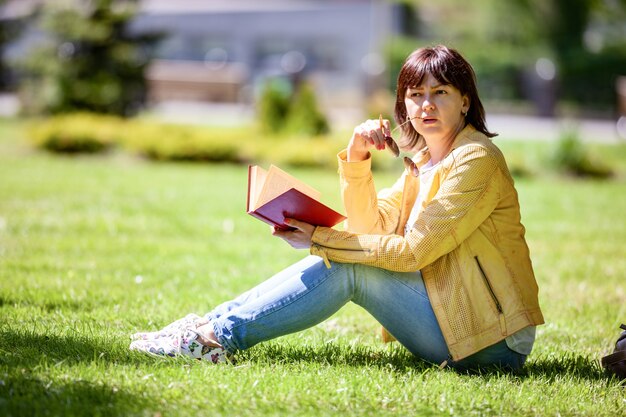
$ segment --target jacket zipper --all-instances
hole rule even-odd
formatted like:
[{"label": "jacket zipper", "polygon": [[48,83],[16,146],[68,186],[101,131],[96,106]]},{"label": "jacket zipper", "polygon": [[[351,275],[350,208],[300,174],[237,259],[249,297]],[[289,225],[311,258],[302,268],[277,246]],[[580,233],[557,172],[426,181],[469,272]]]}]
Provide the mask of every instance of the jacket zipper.
[{"label": "jacket zipper", "polygon": [[475,259],[482,276],[486,286],[495,304],[497,309],[500,314],[503,314],[503,310],[499,301],[494,292],[492,287],[478,258],[478,256],[474,256]]},{"label": "jacket zipper", "polygon": [[362,252],[368,254],[368,255],[374,252],[374,249],[366,248],[355,249],[347,248],[334,248],[336,247],[321,245],[323,244],[312,243],[312,247],[314,245],[320,248],[322,248],[340,251],[351,252]]}]

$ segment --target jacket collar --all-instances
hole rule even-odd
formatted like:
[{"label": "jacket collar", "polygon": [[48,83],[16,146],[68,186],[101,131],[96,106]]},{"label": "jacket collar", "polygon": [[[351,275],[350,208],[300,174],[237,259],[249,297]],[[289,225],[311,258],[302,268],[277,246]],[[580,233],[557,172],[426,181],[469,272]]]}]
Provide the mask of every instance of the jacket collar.
[{"label": "jacket collar", "polygon": [[[477,131],[471,124],[467,124],[459,133],[454,140],[450,149],[446,155],[442,160],[445,160],[456,148],[469,142],[469,137]],[[428,147],[426,146],[416,153],[412,159],[419,168],[425,164],[430,160],[430,153]]]}]

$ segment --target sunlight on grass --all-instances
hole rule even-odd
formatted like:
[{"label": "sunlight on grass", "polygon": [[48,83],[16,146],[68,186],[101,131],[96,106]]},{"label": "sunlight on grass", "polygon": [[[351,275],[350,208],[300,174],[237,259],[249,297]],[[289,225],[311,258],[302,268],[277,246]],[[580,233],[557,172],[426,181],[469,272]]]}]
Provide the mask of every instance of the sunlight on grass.
[{"label": "sunlight on grass", "polygon": [[[267,225],[245,214],[246,167],[231,165],[154,164],[116,154],[98,157],[57,157],[33,151],[5,135],[19,136],[19,128],[0,123],[0,368],[0,415],[148,415],[309,415],[313,416],[424,415],[578,415],[611,416],[626,414],[623,387],[603,374],[598,359],[612,349],[620,319],[626,318],[626,258],[625,185],[623,176],[609,182],[577,181],[547,176],[518,179],[517,185],[547,325],[539,327],[536,347],[524,370],[518,374],[490,373],[466,376],[416,360],[397,344],[383,345],[378,338],[379,325],[359,307],[350,304],[325,323],[298,334],[287,336],[240,353],[237,366],[214,366],[182,358],[155,358],[128,351],[129,333],[157,328],[190,312],[203,313],[306,255],[271,237]],[[341,208],[336,172],[296,168],[292,173],[320,190],[330,205]],[[376,179],[379,187],[391,185],[396,174],[381,172]],[[508,143],[506,153],[526,146]],[[625,155],[619,146],[614,154]]]}]

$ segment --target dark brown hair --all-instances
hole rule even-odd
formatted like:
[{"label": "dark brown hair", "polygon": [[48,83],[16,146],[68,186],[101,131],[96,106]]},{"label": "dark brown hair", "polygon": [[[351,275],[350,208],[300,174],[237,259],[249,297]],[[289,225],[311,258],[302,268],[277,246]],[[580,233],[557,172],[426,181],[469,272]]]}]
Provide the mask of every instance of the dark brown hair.
[{"label": "dark brown hair", "polygon": [[[493,137],[498,134],[487,131],[484,108],[479,98],[476,83],[476,77],[473,69],[469,63],[455,50],[442,45],[421,48],[410,54],[405,61],[398,75],[395,109],[395,120],[398,125],[407,121],[407,113],[404,101],[407,88],[418,87],[429,73],[440,82],[444,84],[453,86],[459,90],[461,94],[469,98],[470,106],[466,117],[466,121],[488,137]],[[424,138],[412,127],[411,123],[406,123],[401,127],[403,134],[399,144],[405,150],[419,150],[425,146]]]}]

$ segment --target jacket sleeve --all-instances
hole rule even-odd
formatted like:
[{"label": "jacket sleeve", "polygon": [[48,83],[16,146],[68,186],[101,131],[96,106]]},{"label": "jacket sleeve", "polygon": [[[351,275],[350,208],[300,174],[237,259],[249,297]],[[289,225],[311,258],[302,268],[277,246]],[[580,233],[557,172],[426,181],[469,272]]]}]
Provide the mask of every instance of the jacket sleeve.
[{"label": "jacket sleeve", "polygon": [[388,234],[393,232],[396,228],[398,221],[404,181],[404,175],[396,182],[392,188],[383,190],[377,195],[371,169],[371,157],[363,161],[357,162],[347,162],[345,150],[338,154],[338,159],[342,200],[347,216],[345,230],[356,233],[379,234]]},{"label": "jacket sleeve", "polygon": [[463,148],[456,156],[453,152],[449,168],[441,167],[448,170],[443,177],[441,186],[437,194],[420,215],[413,228],[406,236],[374,234],[360,234],[339,231],[323,227],[317,227],[312,237],[311,253],[323,257],[328,266],[328,260],[346,263],[361,263],[396,271],[415,271],[421,269],[454,249],[472,233],[489,217],[496,207],[499,200],[499,184],[502,179],[497,158],[479,145],[470,145]]}]

